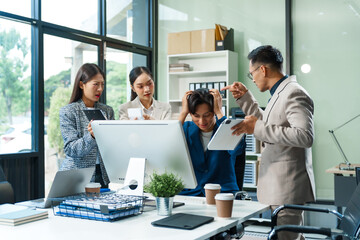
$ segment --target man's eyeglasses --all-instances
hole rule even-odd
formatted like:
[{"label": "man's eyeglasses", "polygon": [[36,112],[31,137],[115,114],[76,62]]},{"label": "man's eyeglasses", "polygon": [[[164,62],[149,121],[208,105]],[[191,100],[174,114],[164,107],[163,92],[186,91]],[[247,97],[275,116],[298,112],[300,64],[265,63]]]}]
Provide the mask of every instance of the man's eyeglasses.
[{"label": "man's eyeglasses", "polygon": [[252,74],[256,71],[262,66],[260,64],[256,69],[248,73],[247,75],[249,79],[253,80],[253,75]]}]

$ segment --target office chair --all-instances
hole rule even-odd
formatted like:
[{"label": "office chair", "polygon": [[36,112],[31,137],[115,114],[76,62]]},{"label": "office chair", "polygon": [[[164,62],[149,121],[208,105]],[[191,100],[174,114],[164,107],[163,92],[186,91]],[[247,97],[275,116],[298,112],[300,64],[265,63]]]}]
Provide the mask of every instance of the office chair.
[{"label": "office chair", "polygon": [[[326,236],[332,239],[360,239],[360,183],[356,189],[348,203],[345,211],[343,215],[333,210],[307,206],[297,205],[285,205],[281,206],[274,210],[272,214],[272,223],[274,227],[269,234],[268,239],[277,239],[277,233],[281,231],[289,231],[301,233],[312,233],[321,234]],[[337,229],[324,228],[318,227],[306,226],[284,225],[276,226],[277,215],[281,210],[286,208],[297,209],[299,210],[329,213],[333,214],[341,220]]]},{"label": "office chair", "polygon": [[356,182],[358,186],[360,182],[360,167],[355,167],[356,178]]},{"label": "office chair", "polygon": [[7,203],[14,203],[14,192],[12,187],[10,183],[6,181],[6,179],[5,175],[1,166],[0,167],[0,204]]}]

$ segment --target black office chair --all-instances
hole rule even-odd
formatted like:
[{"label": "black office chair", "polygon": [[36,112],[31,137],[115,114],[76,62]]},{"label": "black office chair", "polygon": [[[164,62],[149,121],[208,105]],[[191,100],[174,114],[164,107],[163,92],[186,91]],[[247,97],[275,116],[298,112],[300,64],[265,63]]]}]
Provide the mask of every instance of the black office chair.
[{"label": "black office chair", "polygon": [[360,167],[355,167],[356,178],[356,182],[358,186],[360,182]]},{"label": "black office chair", "polygon": [[[289,231],[301,233],[314,233],[324,235],[332,239],[360,239],[360,183],[356,189],[348,203],[345,210],[344,214],[340,214],[334,210],[298,205],[283,205],[273,211],[272,218],[272,222],[274,227],[269,234],[268,239],[277,239],[277,233],[281,231]],[[276,224],[277,215],[281,210],[287,208],[296,209],[301,210],[328,213],[334,214],[340,221],[338,228],[340,229],[334,229],[317,227],[307,226],[303,226],[285,225],[275,226]]]},{"label": "black office chair", "polygon": [[12,186],[6,179],[5,175],[1,166],[0,167],[0,204],[7,203],[14,203],[14,192]]}]

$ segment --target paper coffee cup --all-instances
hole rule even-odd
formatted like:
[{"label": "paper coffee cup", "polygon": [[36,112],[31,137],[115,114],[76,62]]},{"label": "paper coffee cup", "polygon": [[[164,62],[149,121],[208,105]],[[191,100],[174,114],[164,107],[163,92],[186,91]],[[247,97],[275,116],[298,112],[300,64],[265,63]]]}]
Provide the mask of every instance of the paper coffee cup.
[{"label": "paper coffee cup", "polygon": [[232,214],[232,212],[234,196],[232,193],[217,193],[215,197],[217,212],[218,217],[225,218],[230,218]]},{"label": "paper coffee cup", "polygon": [[219,193],[221,188],[220,184],[207,183],[204,187],[205,191],[206,200],[207,204],[211,205],[215,205],[215,195]]},{"label": "paper coffee cup", "polygon": [[100,193],[100,187],[101,187],[100,183],[91,182],[87,184],[86,183],[85,190],[85,191],[88,196],[98,196]]}]

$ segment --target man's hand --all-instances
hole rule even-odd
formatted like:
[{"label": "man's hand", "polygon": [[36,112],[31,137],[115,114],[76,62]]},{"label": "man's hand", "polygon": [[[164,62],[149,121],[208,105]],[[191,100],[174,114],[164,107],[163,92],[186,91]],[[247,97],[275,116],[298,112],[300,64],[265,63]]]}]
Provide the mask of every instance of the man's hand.
[{"label": "man's hand", "polygon": [[243,133],[249,134],[253,134],[255,126],[257,119],[255,116],[249,115],[251,116],[246,116],[244,120],[240,123],[232,127],[231,129],[234,130],[232,134],[232,135],[236,135],[238,136]]},{"label": "man's hand", "polygon": [[235,99],[237,99],[243,96],[248,90],[246,87],[246,86],[239,82],[234,82],[233,84],[225,87],[221,89],[221,91],[228,90],[230,91]]}]

